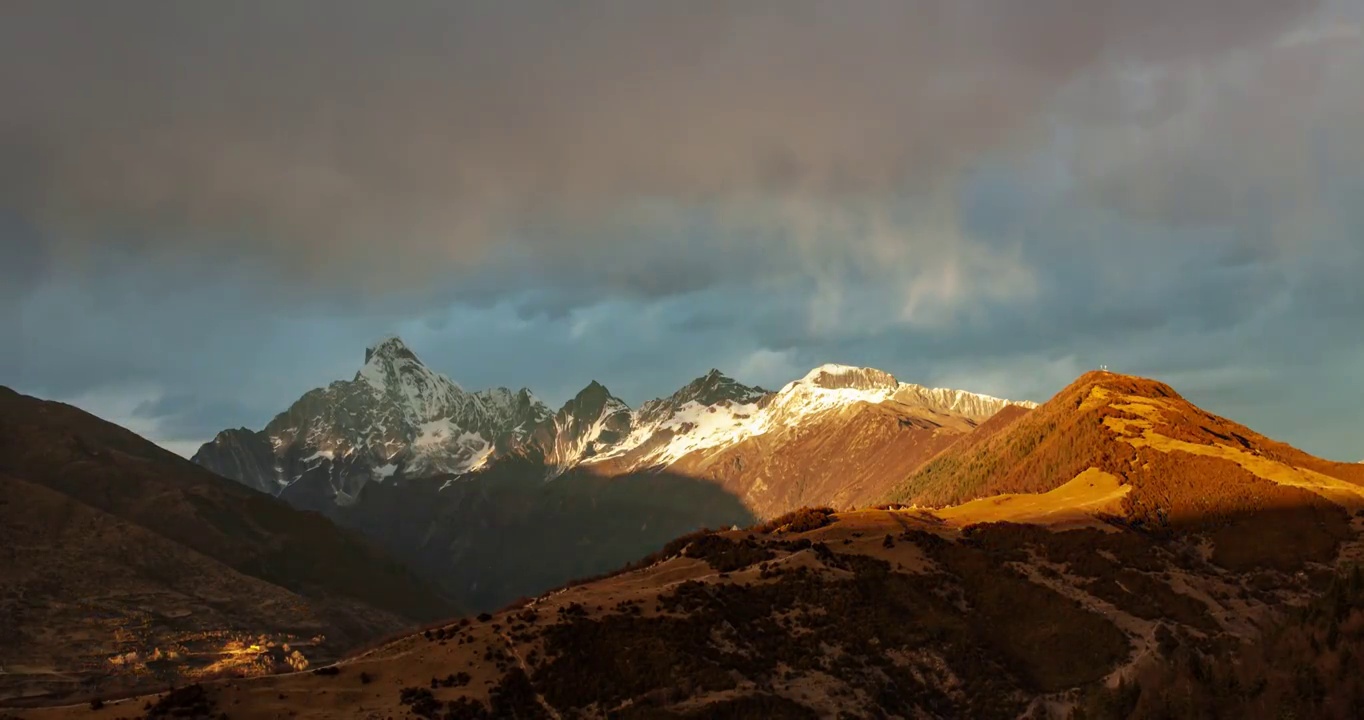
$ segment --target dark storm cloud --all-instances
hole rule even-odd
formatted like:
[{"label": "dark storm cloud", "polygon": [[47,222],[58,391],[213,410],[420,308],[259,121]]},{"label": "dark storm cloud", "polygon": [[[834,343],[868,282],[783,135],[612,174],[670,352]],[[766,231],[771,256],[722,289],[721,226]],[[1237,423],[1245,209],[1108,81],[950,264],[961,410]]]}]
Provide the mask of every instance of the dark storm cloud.
[{"label": "dark storm cloud", "polygon": [[1102,104],[1115,117],[1135,120],[1096,127],[1074,127],[1070,167],[1088,196],[1156,225],[1232,227],[1254,253],[1287,253],[1339,248],[1340,228],[1322,227],[1339,215],[1342,191],[1358,192],[1364,148],[1357,140],[1364,132],[1364,49],[1359,32],[1364,6],[1341,1],[1326,9],[1312,24],[1283,35],[1259,51],[1240,53],[1235,61],[1200,66],[1193,72],[1179,65],[1142,68],[1103,88],[1092,79],[1071,89],[1068,108]]},{"label": "dark storm cloud", "polygon": [[214,436],[220,431],[228,428],[259,424],[257,413],[252,409],[232,400],[206,398],[191,394],[173,394],[143,401],[134,406],[130,412],[131,417],[156,422],[160,430],[160,439],[172,441],[203,441]]},{"label": "dark storm cloud", "polygon": [[[946,174],[1025,131],[1055,92],[1078,77],[1110,63],[1205,58],[1272,37],[1319,6],[1317,0],[1113,0],[1013,2],[1002,0],[867,0],[844,6],[806,0],[750,3],[576,2],[250,2],[198,7],[176,2],[56,2],[14,3],[0,32],[0,94],[7,99],[0,120],[0,201],[66,242],[124,242],[142,248],[213,246],[257,256],[300,279],[329,284],[340,271],[386,288],[443,270],[473,268],[507,253],[568,260],[591,248],[646,267],[666,245],[650,239],[653,229],[677,220],[667,212],[626,234],[598,232],[605,218],[658,197],[680,208],[731,208],[748,197],[795,196],[813,203],[941,183]],[[681,266],[672,283],[650,273],[588,274],[587,279],[655,294],[689,290],[709,280],[716,267]],[[556,231],[517,234],[535,215]]]},{"label": "dark storm cloud", "polygon": [[0,208],[0,253],[3,253],[4,262],[0,264],[0,333],[12,338],[17,334],[19,301],[34,288],[46,271],[48,263],[48,245],[44,242],[40,231],[19,215]]}]

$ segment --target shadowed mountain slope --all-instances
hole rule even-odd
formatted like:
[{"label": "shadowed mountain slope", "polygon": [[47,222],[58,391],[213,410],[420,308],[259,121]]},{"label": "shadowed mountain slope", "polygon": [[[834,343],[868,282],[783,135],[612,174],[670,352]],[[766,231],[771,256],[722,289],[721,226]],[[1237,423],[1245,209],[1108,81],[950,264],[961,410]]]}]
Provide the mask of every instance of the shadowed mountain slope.
[{"label": "shadowed mountain slope", "polygon": [[533,596],[571,580],[604,573],[658,550],[675,537],[705,527],[747,526],[756,519],[733,495],[709,483],[665,472],[604,476],[576,469],[548,483],[539,464],[509,459],[471,477],[403,478],[366,487],[359,503],[334,509],[331,514],[343,525],[359,530],[473,610],[493,610],[521,597]]},{"label": "shadowed mountain slope", "polygon": [[129,432],[72,407],[33,398],[0,387],[0,512],[5,540],[0,605],[0,692],[27,694],[65,692],[89,683],[142,684],[223,671],[258,672],[334,656],[356,643],[453,611],[453,606],[379,550],[317,514],[298,511],[280,501],[213,474]]}]

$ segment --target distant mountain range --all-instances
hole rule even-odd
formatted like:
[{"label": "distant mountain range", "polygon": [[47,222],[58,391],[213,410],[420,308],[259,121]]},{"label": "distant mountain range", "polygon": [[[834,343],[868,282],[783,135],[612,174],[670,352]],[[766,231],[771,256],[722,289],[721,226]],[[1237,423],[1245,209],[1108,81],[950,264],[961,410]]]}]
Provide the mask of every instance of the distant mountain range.
[{"label": "distant mountain range", "polygon": [[[665,398],[651,400],[634,411],[595,380],[555,412],[528,391],[503,388],[471,392],[424,365],[402,340],[392,336],[365,350],[365,362],[353,378],[308,392],[258,432],[243,428],[222,431],[195,454],[193,461],[220,474],[305,507],[318,507],[323,500],[343,505],[354,503],[366,486],[396,478],[473,475],[506,458],[542,465],[547,480],[577,468],[598,468],[606,475],[713,466],[727,451],[759,439],[768,447],[780,446],[805,427],[865,406],[879,406],[913,424],[963,432],[1009,405],[1010,401],[957,390],[933,389],[900,382],[886,372],[828,364],[774,392],[744,385],[713,369]],[[744,497],[760,513],[784,511],[783,502]]]},{"label": "distant mountain range", "polygon": [[740,383],[714,369],[667,396],[632,409],[596,380],[555,411],[525,389],[470,392],[425,366],[399,338],[389,338],[365,350],[363,365],[353,378],[310,391],[260,431],[226,430],[198,451],[194,463],[361,531],[468,606],[490,609],[578,577],[604,572],[656,549],[675,536],[700,528],[744,525],[808,504],[850,507],[876,501],[926,461],[1001,411],[1024,414],[1031,406],[972,393],[907,384],[880,370],[824,365],[774,392]]}]

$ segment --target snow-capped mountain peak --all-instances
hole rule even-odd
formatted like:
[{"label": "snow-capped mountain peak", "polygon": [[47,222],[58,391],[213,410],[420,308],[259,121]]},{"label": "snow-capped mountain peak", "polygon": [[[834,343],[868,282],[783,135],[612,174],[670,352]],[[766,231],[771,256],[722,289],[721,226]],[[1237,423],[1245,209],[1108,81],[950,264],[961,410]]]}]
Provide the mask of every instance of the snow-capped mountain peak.
[{"label": "snow-capped mountain peak", "polygon": [[960,414],[976,421],[983,420],[1010,403],[1034,408],[1036,403],[1011,401],[971,392],[945,388],[929,388],[915,384],[901,382],[889,373],[878,369],[834,364],[826,364],[813,369],[802,378],[786,385],[772,399],[770,405],[782,409],[789,415],[788,423],[797,421],[802,416],[836,407],[863,402],[875,404],[891,402],[920,407],[930,411]]},{"label": "snow-capped mountain peak", "polygon": [[752,435],[751,421],[759,414],[759,401],[770,393],[766,390],[741,384],[715,368],[690,382],[668,397],[651,400],[630,416],[629,431],[610,446],[582,460],[591,464],[610,460],[632,469],[642,469],[663,467],[694,451],[731,444]]},{"label": "snow-capped mountain peak", "polygon": [[477,412],[479,403],[448,377],[430,370],[397,336],[391,336],[366,349],[365,362],[354,378],[354,382],[366,384],[376,392],[389,398],[402,410],[409,422],[423,422],[435,419],[452,411],[462,414]]},{"label": "snow-capped mountain peak", "polygon": [[881,388],[895,388],[899,382],[889,373],[877,369],[835,364],[826,364],[813,369],[794,384],[810,385],[830,389],[839,389],[850,388],[867,390]]},{"label": "snow-capped mountain peak", "polygon": [[365,353],[365,363],[368,364],[376,355],[394,358],[402,356],[408,356],[415,359],[415,355],[399,336],[390,334],[382,337],[367,347]]},{"label": "snow-capped mountain peak", "polygon": [[894,401],[909,405],[918,405],[937,412],[946,412],[960,414],[981,422],[1011,403],[1032,409],[1037,407],[1037,403],[1029,401],[1013,401],[982,394],[947,388],[930,388],[910,383],[901,383],[892,397]]},{"label": "snow-capped mountain peak", "polygon": [[594,379],[555,413],[526,388],[516,391],[501,387],[471,393],[429,367],[397,336],[389,336],[365,349],[365,362],[353,378],[310,391],[258,432],[239,430],[222,433],[195,455],[196,462],[255,487],[279,494],[289,493],[295,504],[310,506],[354,500],[367,482],[384,482],[396,476],[463,475],[511,453],[543,463],[550,478],[580,465],[612,461],[612,470],[634,471],[663,468],[699,452],[704,457],[757,436],[793,432],[826,413],[852,411],[860,404],[891,404],[978,421],[1000,410],[1008,401],[956,390],[934,389],[903,383],[881,370],[833,364],[819,366],[775,393],[742,384],[714,368],[668,396],[647,402],[637,412]]},{"label": "snow-capped mountain peak", "polygon": [[545,460],[551,475],[555,475],[616,446],[629,434],[634,421],[633,414],[627,405],[596,380],[592,380],[589,384],[555,414],[542,434]]},{"label": "snow-capped mountain peak", "polygon": [[787,384],[771,399],[766,408],[778,424],[789,426],[797,424],[810,415],[863,402],[877,404],[891,400],[901,384],[891,375],[878,369],[829,364],[815,368],[800,379]]},{"label": "snow-capped mountain peak", "polygon": [[[631,416],[630,432],[613,445],[581,457],[578,461],[587,464],[611,461],[630,470],[664,467],[696,452],[717,452],[752,437],[795,431],[826,413],[847,411],[863,403],[874,405],[891,404],[916,411],[960,416],[978,423],[1001,409],[1010,401],[954,390],[937,390],[900,382],[892,374],[877,369],[827,363],[818,367],[774,393],[743,385],[714,369],[665,398],[649,401]],[[569,467],[567,458],[559,457],[559,467]]]},{"label": "snow-capped mountain peak", "polygon": [[692,381],[667,397],[649,401],[642,406],[639,413],[639,424],[647,425],[661,421],[674,414],[687,404],[694,403],[704,406],[728,405],[733,404],[743,405],[756,402],[770,392],[759,387],[744,385],[729,377],[717,369],[712,369],[706,374]]},{"label": "snow-capped mountain peak", "polygon": [[526,387],[514,392],[503,386],[473,393],[475,397],[480,401],[494,426],[510,428],[518,438],[522,438],[534,431],[535,427],[553,415],[546,405]]},{"label": "snow-capped mountain peak", "polygon": [[194,460],[214,470],[273,493],[306,492],[296,487],[302,479],[307,493],[316,496],[313,502],[353,500],[366,482],[382,482],[396,475],[463,474],[487,461],[498,448],[520,444],[551,414],[527,389],[515,392],[502,387],[471,394],[445,376],[429,369],[401,339],[392,335],[366,348],[364,364],[351,381],[338,381],[308,392],[258,433],[239,433],[220,437],[201,448]]}]

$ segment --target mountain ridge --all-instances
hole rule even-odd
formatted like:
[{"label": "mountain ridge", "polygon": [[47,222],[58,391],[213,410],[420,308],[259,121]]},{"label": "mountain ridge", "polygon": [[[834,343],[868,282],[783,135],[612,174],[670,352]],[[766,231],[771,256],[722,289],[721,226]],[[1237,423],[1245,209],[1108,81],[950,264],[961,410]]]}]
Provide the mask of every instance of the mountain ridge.
[{"label": "mountain ridge", "polygon": [[[908,483],[917,500],[954,495],[959,501],[939,507],[803,508],[746,528],[689,533],[619,570],[547,591],[474,619],[445,622],[349,657],[327,675],[306,673],[202,686],[205,701],[250,712],[322,719],[361,705],[380,714],[424,713],[457,717],[903,717],[1054,718],[1129,717],[1126,708],[1146,707],[1145,717],[1213,717],[1220,701],[1247,708],[1247,717],[1272,717],[1282,707],[1302,708],[1294,717],[1353,717],[1344,703],[1353,691],[1314,691],[1352,680],[1364,643],[1357,627],[1364,603],[1364,577],[1356,567],[1364,546],[1364,467],[1321,460],[1191,405],[1163,382],[1125,376],[1087,374],[1036,409],[1009,407],[950,440]],[[845,423],[934,422],[931,410],[910,416],[894,404],[855,403],[836,411]],[[1272,664],[1253,654],[1262,640],[1292,658]],[[1312,634],[1282,635],[1298,618],[1317,626]],[[34,720],[89,716],[80,710],[31,714]],[[862,452],[856,443],[830,452],[847,462]],[[1227,683],[1244,673],[1264,683]]]},{"label": "mountain ridge", "polygon": [[825,364],[774,392],[737,382],[714,367],[670,395],[632,409],[595,379],[554,412],[525,388],[515,392],[503,387],[470,393],[444,375],[430,370],[399,337],[389,336],[365,349],[365,363],[351,381],[337,381],[310,391],[257,432],[241,429],[223,430],[193,456],[193,461],[256,489],[285,497],[306,508],[321,509],[329,498],[340,504],[352,503],[366,483],[384,481],[396,475],[466,474],[512,454],[544,461],[550,479],[576,466],[607,463],[618,471],[661,469],[693,452],[713,450],[780,427],[789,427],[811,416],[857,402],[890,403],[960,414],[978,420],[1014,403],[980,394],[901,383],[884,370]]}]

